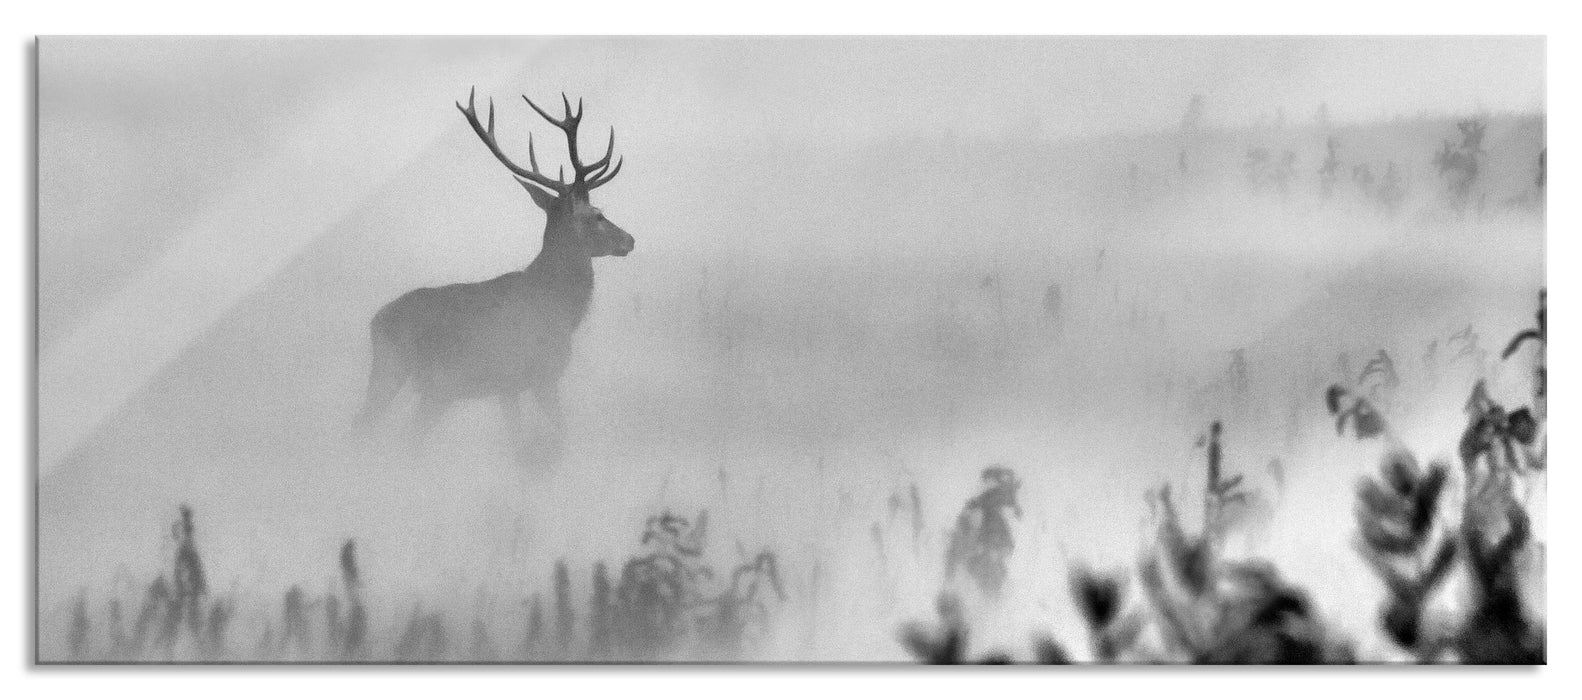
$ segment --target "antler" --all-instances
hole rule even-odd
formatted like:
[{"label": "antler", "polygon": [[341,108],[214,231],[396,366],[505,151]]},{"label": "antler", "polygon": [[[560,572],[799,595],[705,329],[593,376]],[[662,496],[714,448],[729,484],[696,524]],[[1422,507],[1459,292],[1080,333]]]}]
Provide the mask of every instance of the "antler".
[{"label": "antler", "polygon": [[615,133],[612,126],[606,152],[602,158],[590,164],[581,163],[577,145],[577,132],[583,112],[581,99],[574,114],[567,97],[562,94],[566,117],[556,120],[523,95],[529,106],[541,116],[565,133],[575,176],[571,182],[565,182],[563,166],[554,180],[539,171],[532,134],[529,132],[529,168],[523,168],[512,161],[500,148],[494,135],[494,104],[490,98],[487,126],[480,122],[475,106],[475,86],[470,92],[467,107],[456,104],[478,136],[502,164],[518,177],[549,190],[560,196],[578,193],[585,197],[588,192],[611,181],[620,170],[625,158],[617,159],[611,168]]},{"label": "antler", "polygon": [[475,87],[470,91],[468,104],[464,109],[458,101],[456,105],[466,118],[478,136],[501,163],[505,165],[513,174],[562,196],[570,193],[572,185],[563,181],[563,170],[560,178],[552,179],[539,172],[531,134],[529,134],[529,149],[530,169],[519,166],[506,156],[497,143],[494,132],[494,108],[492,97],[489,102],[488,126],[480,123],[475,106]]},{"label": "antler", "polygon": [[619,171],[624,161],[624,157],[615,161],[613,168],[611,166],[614,142],[614,130],[611,126],[606,153],[598,160],[590,164],[581,163],[577,145],[577,133],[583,114],[583,104],[580,97],[574,114],[567,96],[562,92],[563,105],[565,116],[561,119],[555,119],[524,95],[523,98],[531,108],[547,121],[565,132],[568,144],[568,152],[574,171],[573,188],[578,188],[585,193],[610,181]]}]

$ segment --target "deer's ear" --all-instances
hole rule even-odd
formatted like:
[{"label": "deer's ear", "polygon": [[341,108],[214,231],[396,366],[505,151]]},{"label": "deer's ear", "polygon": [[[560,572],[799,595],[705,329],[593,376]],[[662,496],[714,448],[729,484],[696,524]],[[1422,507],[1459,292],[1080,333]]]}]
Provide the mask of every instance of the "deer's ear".
[{"label": "deer's ear", "polygon": [[537,206],[546,212],[550,211],[558,204],[558,198],[554,195],[527,181],[518,179],[518,183],[529,193],[532,199]]}]

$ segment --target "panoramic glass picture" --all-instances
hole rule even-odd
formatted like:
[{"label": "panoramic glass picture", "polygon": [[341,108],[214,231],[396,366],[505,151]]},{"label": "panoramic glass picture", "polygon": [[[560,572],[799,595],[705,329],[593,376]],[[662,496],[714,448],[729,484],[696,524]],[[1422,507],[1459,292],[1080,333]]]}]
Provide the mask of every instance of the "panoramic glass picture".
[{"label": "panoramic glass picture", "polygon": [[602,37],[544,38],[42,37],[37,44],[37,265],[36,662],[50,664],[330,663],[1546,664],[1546,49],[1544,37],[1050,37]]}]

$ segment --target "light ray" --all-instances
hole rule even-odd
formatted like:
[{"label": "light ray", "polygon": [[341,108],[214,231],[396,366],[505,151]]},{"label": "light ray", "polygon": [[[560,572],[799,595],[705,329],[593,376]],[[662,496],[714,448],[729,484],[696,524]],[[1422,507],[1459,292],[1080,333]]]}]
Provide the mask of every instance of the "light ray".
[{"label": "light ray", "polygon": [[440,101],[435,109],[397,119],[369,119],[369,106],[386,102],[379,97],[391,90],[432,91],[435,85],[472,84],[466,76],[491,75],[482,85],[501,84],[523,66],[515,61],[509,68],[451,65],[434,74],[414,75],[395,81],[376,75],[338,96],[280,142],[278,149],[255,169],[254,174],[214,203],[149,269],[110,298],[39,361],[38,410],[38,461],[40,478],[46,476],[175,358],[242,300],[274,276],[302,250],[377,193],[402,166],[450,130],[458,129],[447,103]]}]

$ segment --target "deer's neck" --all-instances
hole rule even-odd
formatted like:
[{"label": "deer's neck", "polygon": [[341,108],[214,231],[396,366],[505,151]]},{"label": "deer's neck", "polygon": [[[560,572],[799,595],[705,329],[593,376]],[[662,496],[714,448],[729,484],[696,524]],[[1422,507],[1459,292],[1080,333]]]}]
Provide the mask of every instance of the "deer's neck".
[{"label": "deer's neck", "polygon": [[546,302],[574,327],[580,324],[587,312],[593,288],[593,268],[591,258],[583,251],[568,243],[556,228],[556,222],[552,221],[546,229],[543,246],[539,253],[523,272],[524,293]]}]

